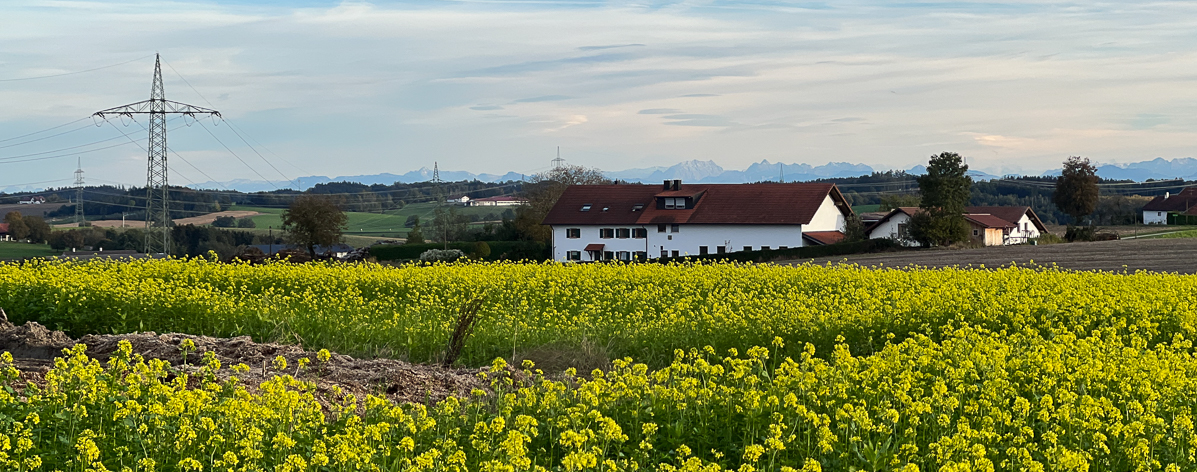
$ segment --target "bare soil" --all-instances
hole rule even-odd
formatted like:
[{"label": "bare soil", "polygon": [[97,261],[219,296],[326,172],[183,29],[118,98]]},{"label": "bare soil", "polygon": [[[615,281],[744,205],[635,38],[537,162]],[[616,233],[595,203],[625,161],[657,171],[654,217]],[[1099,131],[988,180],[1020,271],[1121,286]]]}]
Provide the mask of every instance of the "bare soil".
[{"label": "bare soil", "polygon": [[[213,223],[218,217],[227,216],[231,216],[235,218],[242,218],[260,215],[261,213],[254,211],[221,211],[198,216],[172,220],[177,225],[204,225]],[[105,228],[114,227],[130,227],[145,228],[145,221],[100,220],[90,222],[92,226]],[[60,228],[77,227],[79,223],[70,223],[66,224],[54,225]]]},{"label": "bare soil", "polygon": [[[170,363],[179,372],[194,373],[200,371],[200,362],[205,352],[213,352],[223,365],[220,376],[223,380],[232,374],[230,367],[243,363],[251,367],[248,372],[236,375],[251,392],[264,381],[278,374],[286,373],[316,384],[322,402],[330,401],[332,387],[337,386],[361,399],[370,394],[386,397],[396,402],[432,404],[449,396],[466,398],[474,388],[488,390],[488,385],[476,376],[480,369],[456,369],[414,364],[388,359],[356,359],[347,355],[333,354],[327,363],[317,361],[317,353],[298,346],[253,342],[249,337],[217,338],[170,333],[161,335],[151,332],[116,335],[88,335],[76,340],[59,331],[53,331],[33,321],[16,327],[0,317],[0,352],[11,352],[26,382],[40,384],[53,364],[53,358],[63,356],[62,350],[79,343],[86,344],[88,356],[104,362],[117,350],[119,341],[126,340],[132,344],[133,352],[148,359],[161,359]],[[188,353],[185,361],[180,345],[187,338],[195,343],[196,351]],[[277,356],[285,357],[288,367],[283,373],[275,370],[272,364]],[[297,367],[301,358],[309,358],[312,363],[300,371]]]},{"label": "bare soil", "polygon": [[972,249],[923,249],[886,253],[853,255],[803,260],[778,261],[783,264],[798,264],[809,262],[820,264],[831,264],[847,263],[867,266],[906,267],[916,266],[929,267],[978,267],[982,265],[988,268],[1007,266],[1013,263],[1018,265],[1053,266],[1073,270],[1096,271],[1133,271],[1174,272],[1184,274],[1197,274],[1197,238],[1179,238],[1175,239],[1136,239],[1032,246],[1026,245],[991,247]]}]

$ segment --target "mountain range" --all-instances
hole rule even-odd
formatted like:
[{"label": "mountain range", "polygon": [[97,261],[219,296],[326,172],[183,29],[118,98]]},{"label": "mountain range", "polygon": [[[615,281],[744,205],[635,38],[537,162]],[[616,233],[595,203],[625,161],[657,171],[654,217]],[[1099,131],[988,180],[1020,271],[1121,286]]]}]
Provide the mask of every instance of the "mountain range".
[{"label": "mountain range", "polygon": [[[855,177],[886,169],[877,169],[865,164],[834,162],[817,166],[801,163],[782,163],[765,160],[752,164],[743,170],[727,170],[712,161],[689,160],[670,166],[661,166],[604,172],[608,177],[628,182],[658,183],[664,180],[680,179],[684,182],[703,183],[743,183],[765,181],[807,181],[825,178]],[[241,179],[223,182],[210,181],[189,185],[193,188],[212,189],[228,189],[246,192],[269,191],[284,188],[308,189],[317,184],[332,182],[358,182],[366,185],[423,182],[432,180],[433,169],[422,168],[401,174],[388,173],[331,177],[325,176],[309,176],[301,177],[292,182],[271,182]],[[1151,160],[1124,164],[1098,164],[1097,175],[1108,179],[1141,181],[1174,179],[1197,180],[1197,159],[1187,157],[1171,159],[1156,158]],[[451,181],[474,180],[490,182],[517,181],[530,176],[513,172],[502,174],[474,173],[466,171],[440,170],[441,180]],[[0,193],[41,191],[41,188],[9,186],[0,188]],[[1000,176],[973,170],[968,173],[976,180],[996,179]],[[924,165],[917,165],[904,171],[916,175],[925,173]],[[1060,175],[1060,168],[1041,174],[1047,176]]]}]

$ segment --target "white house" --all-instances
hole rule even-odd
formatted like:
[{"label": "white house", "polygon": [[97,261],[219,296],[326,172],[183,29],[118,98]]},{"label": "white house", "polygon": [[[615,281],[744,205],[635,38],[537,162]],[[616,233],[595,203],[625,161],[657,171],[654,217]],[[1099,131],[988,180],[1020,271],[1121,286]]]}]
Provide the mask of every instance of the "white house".
[{"label": "white house", "polygon": [[1174,195],[1167,193],[1162,196],[1157,196],[1146,204],[1143,208],[1143,224],[1151,224],[1168,225],[1168,215],[1171,213],[1197,216],[1197,187],[1189,187]]},{"label": "white house", "polygon": [[9,223],[0,223],[0,241],[11,241],[11,236],[9,230]]},{"label": "white house", "polygon": [[451,203],[463,205],[467,205],[470,201],[469,197],[465,195],[459,195],[457,196],[453,196],[449,197],[446,201],[447,203]]},{"label": "white house", "polygon": [[[1038,237],[1041,233],[1046,232],[1046,228],[1031,208],[1026,206],[985,206],[981,207],[966,207],[965,216],[970,225],[970,236],[989,245],[1002,245],[1021,244]],[[870,239],[887,238],[894,239],[907,246],[915,246],[918,244],[910,239],[906,229],[911,217],[922,209],[915,207],[901,207],[893,210],[866,229]]]},{"label": "white house", "polygon": [[23,197],[19,202],[19,204],[41,204],[45,203],[46,199],[41,196],[33,196],[29,197]]},{"label": "white house", "polygon": [[847,217],[853,212],[833,183],[682,184],[680,180],[670,180],[661,186],[632,184],[571,186],[567,188],[542,223],[553,228],[553,259],[559,261],[630,260],[634,258],[672,257],[745,251],[778,249],[833,242],[841,240]]},{"label": "white house", "polygon": [[493,196],[495,197],[490,197],[474,199],[468,201],[468,206],[516,206],[529,203],[527,199],[513,196]]}]

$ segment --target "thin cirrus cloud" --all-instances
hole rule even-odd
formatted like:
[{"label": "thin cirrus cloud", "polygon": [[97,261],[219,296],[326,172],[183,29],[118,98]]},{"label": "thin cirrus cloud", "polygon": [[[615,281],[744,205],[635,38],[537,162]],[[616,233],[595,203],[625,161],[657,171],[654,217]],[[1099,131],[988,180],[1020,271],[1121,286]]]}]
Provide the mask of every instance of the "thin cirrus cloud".
[{"label": "thin cirrus cloud", "polygon": [[[1035,1],[902,3],[871,1],[800,3],[749,0],[714,2],[467,1],[463,2],[209,2],[121,1],[0,5],[0,80],[87,70],[125,62],[155,52],[136,45],[150,44],[162,53],[168,98],[217,109],[288,164],[277,164],[287,175],[348,175],[407,171],[439,162],[442,167],[497,173],[543,169],[559,145],[570,162],[614,170],[710,159],[731,170],[765,159],[820,164],[833,160],[865,163],[877,168],[908,168],[945,149],[961,152],[977,170],[1018,165],[1033,173],[1055,167],[1067,155],[1084,155],[1101,162],[1189,156],[1197,136],[1197,90],[1190,82],[1197,74],[1197,5],[1191,2],[1101,4]],[[147,96],[152,59],[75,75],[8,82],[0,90],[0,140],[53,126]],[[171,134],[172,147],[219,181],[254,175],[203,133],[184,128]],[[143,152],[131,146],[87,154],[98,178],[132,185],[144,180]],[[0,186],[69,176],[74,166],[65,157],[0,167]],[[121,136],[107,126],[58,138],[0,152],[0,158]],[[183,166],[171,182],[207,179]]]}]

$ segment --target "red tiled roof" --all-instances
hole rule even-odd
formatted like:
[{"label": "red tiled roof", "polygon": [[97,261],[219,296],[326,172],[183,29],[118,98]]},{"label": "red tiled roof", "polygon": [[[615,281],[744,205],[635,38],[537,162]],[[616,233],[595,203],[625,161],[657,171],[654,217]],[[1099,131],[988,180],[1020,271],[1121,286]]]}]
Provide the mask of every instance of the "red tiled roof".
[{"label": "red tiled roof", "polygon": [[481,201],[493,201],[497,202],[510,201],[527,201],[527,199],[513,196],[494,196],[485,198],[471,199],[470,201],[478,202]]},{"label": "red tiled roof", "polygon": [[1182,212],[1189,211],[1192,207],[1197,206],[1197,187],[1188,187],[1176,194],[1171,195],[1166,199],[1162,196],[1157,196],[1145,205],[1142,210],[1147,211]]},{"label": "red tiled roof", "polygon": [[583,249],[586,251],[603,251],[606,245],[602,244],[592,243],[593,244],[589,244]]},{"label": "red tiled roof", "polygon": [[866,233],[870,232],[877,227],[891,219],[898,214],[905,214],[909,216],[913,216],[918,213],[924,211],[918,207],[899,207],[892,210],[866,228]]},{"label": "red tiled roof", "polygon": [[834,244],[842,241],[845,237],[844,233],[837,231],[816,231],[812,232],[805,232],[802,234],[804,238],[807,238],[821,245],[825,245]]},{"label": "red tiled roof", "polygon": [[[586,225],[705,224],[762,224],[795,225],[809,224],[824,199],[830,195],[842,210],[850,214],[851,210],[833,183],[759,183],[755,184],[684,184],[676,191],[662,192],[660,186],[627,184],[621,185],[584,185],[568,187],[544,219],[543,224],[552,225],[578,224]],[[657,209],[656,198],[666,193],[683,196],[701,195],[692,209]],[[580,211],[584,205],[591,205],[590,211]],[[638,211],[633,211],[635,204],[644,206]]]},{"label": "red tiled roof", "polygon": [[1017,226],[1020,219],[1025,215],[1029,216],[1030,220],[1041,233],[1047,231],[1044,225],[1030,207],[1026,206],[978,206],[974,207],[966,207],[965,212],[969,214],[989,214],[1000,218]]},{"label": "red tiled roof", "polygon": [[7,234],[9,231],[9,227],[8,223],[0,223],[0,234]]},{"label": "red tiled roof", "polygon": [[1006,220],[990,214],[964,214],[965,219],[976,225],[987,228],[1011,228],[1015,226],[1014,224]]}]

